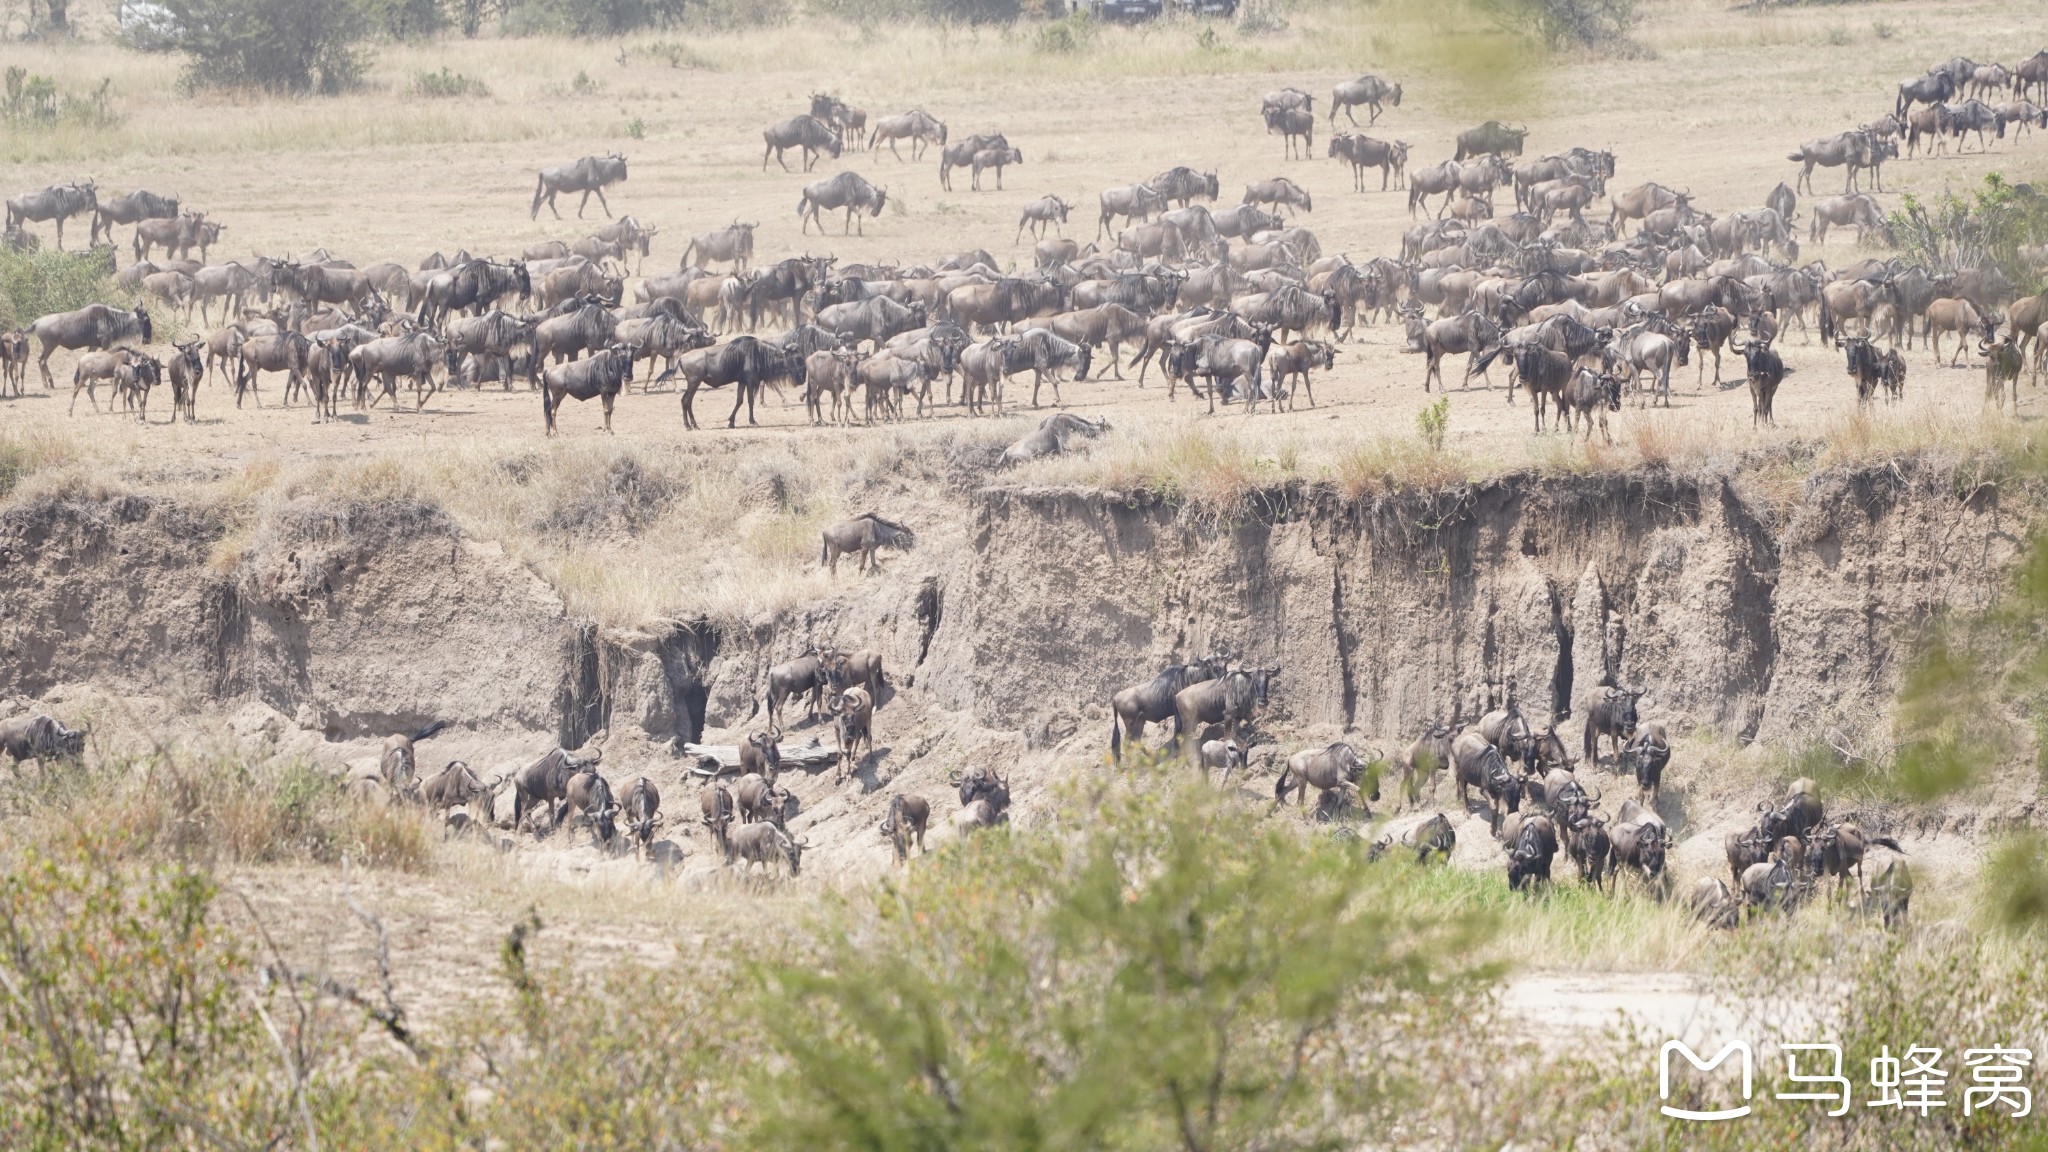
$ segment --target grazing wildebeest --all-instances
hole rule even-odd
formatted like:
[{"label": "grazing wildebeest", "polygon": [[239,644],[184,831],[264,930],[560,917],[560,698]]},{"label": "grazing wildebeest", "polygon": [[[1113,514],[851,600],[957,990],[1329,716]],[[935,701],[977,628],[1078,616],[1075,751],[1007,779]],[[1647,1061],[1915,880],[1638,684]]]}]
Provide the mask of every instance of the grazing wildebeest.
[{"label": "grazing wildebeest", "polygon": [[1393,187],[1400,188],[1409,145],[1400,141],[1380,141],[1364,135],[1347,133],[1333,136],[1329,142],[1328,157],[1342,157],[1352,168],[1355,191],[1366,191],[1364,173],[1368,168],[1379,168],[1382,173],[1382,191],[1387,190],[1391,178]]},{"label": "grazing wildebeest", "polygon": [[1277,177],[1248,184],[1241,203],[1293,208],[1306,212],[1312,210],[1312,199],[1308,191],[1286,177]]},{"label": "grazing wildebeest", "polygon": [[597,398],[601,401],[605,432],[610,435],[613,410],[617,396],[632,373],[632,362],[636,352],[632,345],[614,344],[581,360],[548,367],[543,374],[541,384],[546,434],[552,436],[556,429],[557,410],[566,398],[582,401]]},{"label": "grazing wildebeest", "polygon": [[1397,107],[1401,105],[1402,87],[1399,83],[1390,83],[1376,76],[1366,75],[1356,80],[1340,83],[1334,87],[1329,110],[1329,122],[1333,127],[1335,116],[1340,109],[1344,112],[1352,125],[1356,126],[1354,108],[1361,105],[1369,108],[1369,127],[1383,111],[1382,102]]},{"label": "grazing wildebeest", "polygon": [[733,223],[721,229],[693,237],[682,256],[682,266],[688,268],[694,251],[699,267],[712,262],[732,262],[735,272],[745,271],[753,256],[753,234],[758,222],[743,223],[735,219]]},{"label": "grazing wildebeest", "polygon": [[37,191],[6,200],[6,229],[11,233],[20,230],[25,223],[52,221],[56,223],[57,249],[62,251],[62,235],[65,222],[72,216],[97,211],[97,197],[93,182],[89,180],[81,183],[49,186]]},{"label": "grazing wildebeest", "polygon": [[1776,391],[1787,372],[1781,357],[1771,349],[1769,340],[1758,338],[1745,345],[1731,336],[1730,347],[1744,356],[1746,363],[1746,375],[1753,402],[1753,426],[1767,422],[1774,425],[1773,402]]},{"label": "grazing wildebeest", "polygon": [[915,545],[915,533],[907,526],[884,519],[871,511],[834,524],[821,532],[822,543],[820,565],[836,576],[836,562],[842,554],[859,552],[857,572],[866,573],[871,567],[879,573],[880,567],[877,550],[883,547],[909,548]]},{"label": "grazing wildebeest", "polygon": [[1521,156],[1528,131],[1526,128],[1510,128],[1497,121],[1490,120],[1477,127],[1459,133],[1454,160],[1461,161],[1488,154]]},{"label": "grazing wildebeest", "polygon": [[1271,681],[1282,671],[1278,665],[1270,668],[1233,669],[1214,679],[1193,683],[1176,693],[1174,699],[1176,725],[1184,761],[1194,759],[1196,735],[1199,724],[1220,723],[1226,736],[1246,740],[1254,708],[1267,704]]},{"label": "grazing wildebeest", "polygon": [[[1336,741],[1324,747],[1307,749],[1290,755],[1275,784],[1275,804],[1283,803],[1289,790],[1295,791],[1298,806],[1304,803],[1307,789],[1312,786],[1323,792],[1340,791],[1357,792],[1356,785],[1367,772],[1367,763],[1348,742]],[[1369,781],[1370,789],[1367,799],[1374,803],[1380,799],[1379,778],[1376,770]],[[1371,761],[1376,764],[1380,758],[1375,754]]]},{"label": "grazing wildebeest", "polygon": [[[859,215],[864,212],[867,216],[880,217],[887,199],[887,186],[877,188],[856,172],[845,171],[829,179],[812,183],[802,190],[797,212],[802,221],[802,231],[807,234],[809,222],[819,222],[822,234],[823,228],[818,216],[821,210],[845,209],[846,215],[841,234],[847,234],[854,226]],[[864,221],[860,232],[864,236]]]},{"label": "grazing wildebeest", "polygon": [[728,418],[728,428],[736,427],[737,416],[742,406],[747,407],[750,425],[756,423],[754,406],[765,383],[788,381],[800,386],[803,382],[805,356],[799,350],[789,349],[744,334],[723,344],[689,352],[678,358],[675,369],[686,380],[681,393],[681,405],[686,429],[699,428],[694,412],[694,395],[700,387],[718,388],[732,383],[736,388],[734,407]]},{"label": "grazing wildebeest", "polygon": [[886,140],[899,162],[903,159],[897,148],[897,140],[911,139],[913,149],[912,160],[919,160],[928,145],[936,144],[942,147],[946,144],[947,132],[945,125],[920,108],[900,115],[878,118],[867,143],[868,149],[873,150],[879,142]]},{"label": "grazing wildebeest", "polygon": [[[1267,111],[1264,118],[1269,134],[1277,132],[1283,135],[1287,158],[1310,158],[1313,145],[1314,118],[1311,112],[1304,108],[1281,108]],[[1297,147],[1297,137],[1301,142]]]},{"label": "grazing wildebeest", "polygon": [[1192,685],[1216,679],[1225,672],[1222,661],[1214,657],[1190,663],[1168,666],[1148,682],[1121,690],[1112,697],[1112,734],[1111,747],[1113,760],[1120,762],[1122,744],[1126,736],[1135,744],[1142,739],[1147,723],[1162,723],[1176,717],[1175,699],[1182,690]]},{"label": "grazing wildebeest", "polygon": [[104,350],[120,342],[132,340],[145,345],[153,339],[153,325],[147,312],[139,303],[131,310],[121,310],[105,304],[96,303],[74,311],[50,314],[38,318],[29,325],[28,333],[40,343],[38,366],[45,388],[55,387],[47,364],[54,350]]},{"label": "grazing wildebeest", "polygon": [[90,244],[97,246],[103,230],[111,244],[113,237],[113,229],[116,224],[135,225],[146,219],[176,218],[179,214],[179,200],[174,197],[168,198],[146,191],[138,191],[130,194],[96,202],[91,223]]},{"label": "grazing wildebeest", "polygon": [[85,738],[89,733],[89,728],[71,729],[49,715],[11,717],[0,721],[0,751],[16,763],[29,759],[75,759],[82,755]]},{"label": "grazing wildebeest", "polygon": [[1021,213],[1015,242],[1021,242],[1021,237],[1028,226],[1035,239],[1041,237],[1048,226],[1062,231],[1072,205],[1055,195],[1050,195],[1026,204]]},{"label": "grazing wildebeest", "polygon": [[771,823],[762,822],[743,825],[727,834],[731,856],[746,862],[744,867],[749,870],[757,863],[771,868],[778,864],[787,864],[791,878],[799,875],[802,851],[810,846],[808,839],[794,839],[782,829]]},{"label": "grazing wildebeest", "polygon": [[607,186],[627,180],[627,161],[622,155],[615,153],[604,156],[586,156],[571,163],[542,169],[539,173],[530,218],[537,219],[538,209],[544,200],[557,219],[561,219],[556,203],[556,196],[561,192],[582,193],[577,210],[580,219],[591,195],[596,194],[608,219],[612,217],[603,191]]},{"label": "grazing wildebeest", "polygon": [[910,846],[914,842],[921,856],[926,852],[923,839],[930,812],[929,803],[918,795],[900,794],[892,797],[886,817],[879,829],[883,837],[891,842],[898,864],[908,864]]},{"label": "grazing wildebeest", "polygon": [[795,659],[769,668],[765,704],[772,730],[779,732],[781,728],[780,712],[783,703],[792,697],[809,693],[806,719],[817,719],[824,692],[829,686],[827,663],[823,655],[812,650]]}]

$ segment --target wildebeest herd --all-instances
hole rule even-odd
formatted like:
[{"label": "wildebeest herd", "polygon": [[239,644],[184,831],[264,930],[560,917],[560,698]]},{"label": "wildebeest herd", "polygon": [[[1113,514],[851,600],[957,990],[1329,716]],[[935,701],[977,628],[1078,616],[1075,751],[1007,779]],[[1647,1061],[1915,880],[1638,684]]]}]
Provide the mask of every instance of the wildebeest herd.
[{"label": "wildebeest herd", "polygon": [[[1411,168],[1409,143],[1347,131],[1327,143],[1363,193],[1371,167],[1420,214],[1396,254],[1360,260],[1332,252],[1298,219],[1313,213],[1311,191],[1289,177],[1253,181],[1227,210],[1218,173],[1182,165],[1098,194],[1098,232],[1087,245],[1063,235],[1071,204],[1055,195],[1026,202],[1016,232],[1035,235],[1031,268],[1013,269],[984,249],[927,263],[842,265],[828,254],[753,264],[756,223],[740,221],[690,237],[677,272],[637,277],[658,230],[625,215],[578,242],[554,241],[496,257],[433,254],[411,267],[388,261],[360,268],[325,251],[206,263],[224,225],[144,190],[103,201],[89,179],[8,200],[8,243],[34,246],[30,223],[89,215],[94,245],[133,225],[134,260],[115,279],[165,316],[178,309],[206,324],[218,303],[223,325],[156,358],[149,310],[123,303],[52,315],[0,338],[4,380],[19,395],[31,351],[47,388],[54,349],[79,353],[72,381],[96,410],[98,381],[145,420],[148,391],[166,381],[178,390],[173,415],[193,419],[198,385],[219,376],[233,386],[236,405],[261,402],[261,377],[283,373],[286,405],[305,400],[317,421],[335,415],[344,395],[366,410],[410,387],[417,408],[442,389],[525,386],[540,392],[550,434],[565,400],[599,400],[608,431],[615,405],[650,360],[648,389],[674,382],[690,429],[699,390],[733,387],[732,428],[768,386],[799,390],[813,423],[894,420],[955,405],[970,414],[1001,413],[1011,379],[1030,372],[1033,407],[1065,380],[1160,366],[1172,400],[1183,384],[1210,408],[1313,405],[1312,374],[1330,370],[1361,319],[1399,322],[1429,390],[1441,382],[1444,357],[1466,354],[1465,384],[1505,362],[1509,397],[1526,385],[1537,431],[1550,419],[1589,437],[1628,396],[1669,405],[1672,373],[1697,354],[1696,388],[1711,356],[1718,385],[1725,351],[1741,357],[1756,424],[1770,423],[1786,366],[1774,345],[1792,324],[1842,349],[1859,402],[1902,396],[1915,327],[1937,355],[1944,335],[1984,358],[1988,399],[2015,391],[2031,347],[2035,380],[2048,368],[2048,306],[1988,265],[1924,268],[1872,257],[1835,269],[1799,257],[1799,196],[1817,167],[1845,168],[1844,194],[1808,202],[1807,244],[1823,243],[1830,227],[1883,238],[1891,223],[1874,197],[1886,158],[1992,143],[2047,124],[2044,50],[2012,67],[1954,58],[1899,86],[1891,112],[1861,127],[1799,146],[1800,173],[1746,209],[1709,214],[1684,190],[1653,181],[1610,189],[1618,157],[1584,146],[1527,159],[1528,129],[1493,120],[1457,135],[1452,159]],[[1024,153],[997,130],[958,138],[922,107],[875,119],[832,94],[816,93],[807,111],[764,130],[763,165],[796,150],[803,165],[886,144],[906,164],[937,148],[942,189],[957,167],[1002,178]],[[843,211],[842,231],[865,227],[891,203],[887,188],[849,170],[804,185],[796,204],[801,233]],[[529,216],[566,191],[612,215],[605,192],[627,180],[627,158],[611,153],[541,170]],[[1326,120],[1366,110],[1369,128],[1401,107],[1402,85],[1368,75],[1334,85]],[[1266,131],[1312,144],[1316,96],[1291,87],[1262,98]]]}]

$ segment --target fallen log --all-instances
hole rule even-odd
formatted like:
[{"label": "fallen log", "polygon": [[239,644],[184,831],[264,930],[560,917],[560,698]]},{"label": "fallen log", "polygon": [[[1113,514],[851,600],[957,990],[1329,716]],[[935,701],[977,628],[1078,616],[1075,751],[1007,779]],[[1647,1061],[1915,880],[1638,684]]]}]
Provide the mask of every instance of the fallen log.
[{"label": "fallen log", "polygon": [[[737,745],[707,745],[684,743],[681,748],[685,755],[695,757],[698,762],[689,769],[695,775],[705,777],[734,774],[740,769],[740,751]],[[784,745],[779,752],[783,768],[819,768],[830,766],[838,757],[836,749],[825,747],[814,737],[808,744],[794,748]]]}]

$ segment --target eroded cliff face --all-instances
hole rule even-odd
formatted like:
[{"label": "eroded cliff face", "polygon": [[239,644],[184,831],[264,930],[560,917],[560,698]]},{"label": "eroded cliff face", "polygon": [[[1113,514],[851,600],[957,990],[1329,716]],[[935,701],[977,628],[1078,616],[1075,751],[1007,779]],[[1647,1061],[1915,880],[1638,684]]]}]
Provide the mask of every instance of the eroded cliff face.
[{"label": "eroded cliff face", "polygon": [[217,572],[207,560],[229,527],[217,512],[156,497],[45,501],[0,511],[0,691],[29,695],[76,681],[205,703],[255,699],[337,739],[387,732],[436,716],[484,731],[551,733],[571,743],[604,726],[660,744],[746,723],[759,706],[766,668],[817,643],[874,649],[920,711],[1043,744],[1107,722],[1108,696],[1176,658],[1213,652],[1282,669],[1268,722],[1274,731],[1342,728],[1392,740],[1436,719],[1468,720],[1513,692],[1532,716],[1564,713],[1605,682],[1645,689],[1645,712],[1734,738],[1783,739],[1884,715],[1906,644],[1934,611],[1988,604],[2025,539],[2032,503],[1988,485],[1961,492],[1950,471],[1922,461],[1820,471],[1795,489],[1738,471],[1504,477],[1455,490],[1349,502],[1325,487],[1266,491],[1229,523],[1147,495],[991,487],[962,498],[965,528],[893,561],[886,576],[842,579],[833,598],[739,626],[685,619],[619,632],[569,617],[554,590],[491,543],[469,540],[439,511],[419,504],[297,504],[268,515],[238,564]]},{"label": "eroded cliff face", "polygon": [[1234,524],[1204,524],[1165,502],[1089,492],[991,489],[978,493],[971,565],[942,588],[946,612],[925,682],[941,702],[993,727],[1081,724],[1113,692],[1175,657],[1214,651],[1283,669],[1274,715],[1283,725],[1330,726],[1393,738],[1438,719],[1469,719],[1503,699],[1510,679],[1526,711],[1537,716],[1576,708],[1593,685],[1615,683],[1646,690],[1646,710],[1735,738],[1781,738],[1885,714],[1905,644],[1935,610],[1988,604],[2020,546],[2030,512],[1990,487],[1959,496],[1949,472],[1927,464],[1889,464],[1816,474],[1795,497],[1773,500],[1738,473],[1642,472],[1572,477],[1510,476],[1455,492],[1350,503],[1323,489],[1273,491]]}]

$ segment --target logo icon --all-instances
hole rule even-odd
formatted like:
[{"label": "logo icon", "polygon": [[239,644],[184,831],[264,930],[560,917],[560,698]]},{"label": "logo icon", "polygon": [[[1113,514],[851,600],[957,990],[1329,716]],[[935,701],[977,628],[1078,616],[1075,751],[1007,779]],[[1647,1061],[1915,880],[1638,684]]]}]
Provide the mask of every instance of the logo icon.
[{"label": "logo icon", "polygon": [[1710,1072],[1738,1053],[1741,1057],[1742,1099],[1746,1102],[1739,1107],[1706,1111],[1676,1108],[1667,1103],[1659,1109],[1663,1115],[1679,1119],[1709,1121],[1731,1120],[1749,1115],[1751,1108],[1747,1103],[1753,1092],[1753,1054],[1749,1044],[1740,1040],[1729,1043],[1710,1060],[1703,1061],[1689,1046],[1677,1039],[1665,1043],[1660,1051],[1659,1064],[1660,1100],[1669,1100],[1671,1093],[1671,1058],[1674,1052],[1681,1054],[1697,1071]]}]

